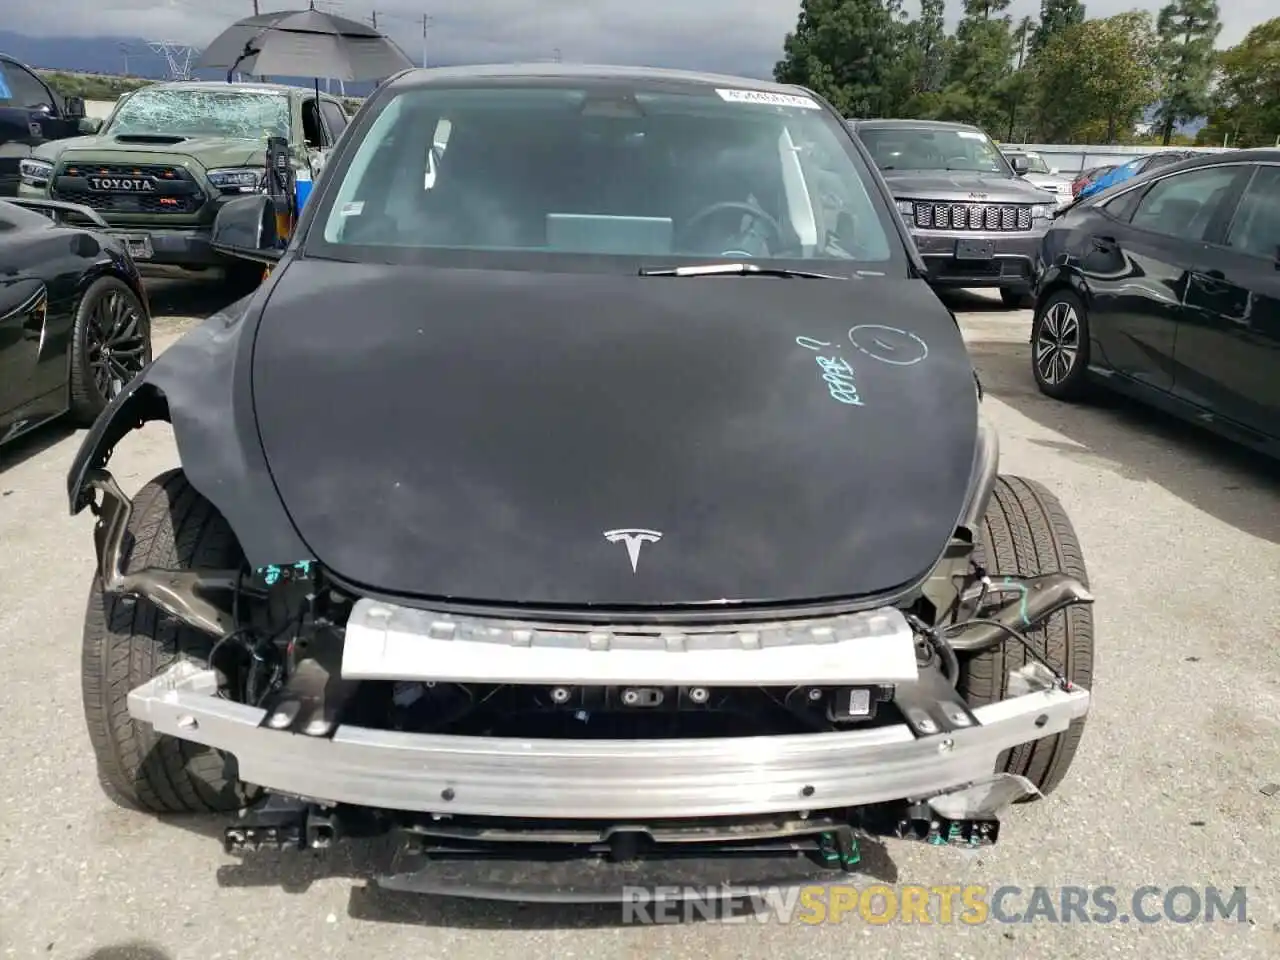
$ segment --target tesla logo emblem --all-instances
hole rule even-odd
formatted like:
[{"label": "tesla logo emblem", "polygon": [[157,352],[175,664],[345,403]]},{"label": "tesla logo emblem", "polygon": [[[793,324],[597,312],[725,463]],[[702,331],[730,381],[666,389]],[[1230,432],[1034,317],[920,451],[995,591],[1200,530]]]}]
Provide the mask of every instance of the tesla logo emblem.
[{"label": "tesla logo emblem", "polygon": [[663,534],[657,531],[643,529],[630,528],[607,531],[603,534],[611,543],[624,542],[634,574],[637,568],[641,545],[645,542],[657,542],[662,538]]}]

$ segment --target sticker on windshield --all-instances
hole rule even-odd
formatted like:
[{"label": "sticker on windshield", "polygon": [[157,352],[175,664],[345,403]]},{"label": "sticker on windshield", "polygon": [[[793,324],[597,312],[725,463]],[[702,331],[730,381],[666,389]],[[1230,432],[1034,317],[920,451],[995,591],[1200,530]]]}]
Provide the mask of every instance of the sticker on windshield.
[{"label": "sticker on windshield", "polygon": [[820,104],[808,97],[763,91],[718,88],[716,92],[724,101],[739,103],[752,103],[766,105],[793,107],[818,110],[822,109]]},{"label": "sticker on windshield", "polygon": [[363,201],[352,201],[344,204],[340,210],[340,215],[344,217],[351,216],[358,216],[362,214],[364,203]]},{"label": "sticker on windshield", "polygon": [[979,141],[984,141],[986,138],[984,134],[978,132],[959,130],[955,133],[961,138]]}]

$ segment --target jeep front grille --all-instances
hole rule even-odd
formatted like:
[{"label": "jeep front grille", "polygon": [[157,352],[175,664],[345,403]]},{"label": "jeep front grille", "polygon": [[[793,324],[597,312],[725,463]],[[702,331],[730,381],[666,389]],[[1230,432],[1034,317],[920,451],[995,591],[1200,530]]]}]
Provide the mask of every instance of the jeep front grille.
[{"label": "jeep front grille", "polygon": [[915,226],[921,229],[967,231],[1029,231],[1032,226],[1032,207],[1028,205],[1000,205],[915,201],[913,205]]}]

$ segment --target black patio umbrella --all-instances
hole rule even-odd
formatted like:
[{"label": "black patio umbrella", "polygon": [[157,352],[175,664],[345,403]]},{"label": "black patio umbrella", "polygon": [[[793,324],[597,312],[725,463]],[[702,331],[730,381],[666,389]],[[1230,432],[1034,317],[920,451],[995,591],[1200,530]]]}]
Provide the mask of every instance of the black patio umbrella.
[{"label": "black patio umbrella", "polygon": [[197,60],[196,67],[227,67],[229,81],[236,70],[258,76],[323,77],[348,81],[379,80],[415,65],[390,38],[362,22],[309,9],[263,14],[237,21],[215,38]]}]

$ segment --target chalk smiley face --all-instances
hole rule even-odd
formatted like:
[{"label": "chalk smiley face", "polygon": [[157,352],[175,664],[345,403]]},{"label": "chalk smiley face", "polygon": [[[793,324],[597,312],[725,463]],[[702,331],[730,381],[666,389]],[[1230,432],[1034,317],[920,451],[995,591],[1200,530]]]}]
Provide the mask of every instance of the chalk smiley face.
[{"label": "chalk smiley face", "polygon": [[919,336],[899,328],[876,324],[865,324],[852,327],[848,332],[848,338],[851,344],[862,353],[880,362],[900,366],[911,366],[924,360],[928,355],[928,346]]}]

